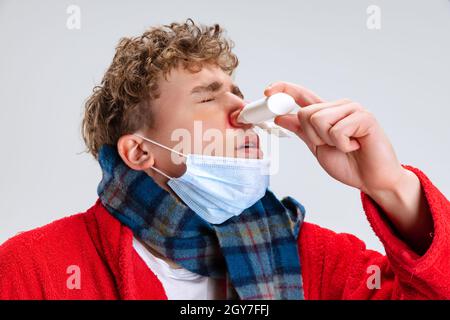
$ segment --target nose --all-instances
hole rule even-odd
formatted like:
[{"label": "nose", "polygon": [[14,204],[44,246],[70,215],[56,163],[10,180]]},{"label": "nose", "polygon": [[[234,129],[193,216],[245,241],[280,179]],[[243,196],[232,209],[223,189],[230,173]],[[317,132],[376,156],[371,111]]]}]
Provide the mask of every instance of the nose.
[{"label": "nose", "polygon": [[247,103],[246,101],[235,95],[230,93],[230,97],[228,98],[227,109],[228,119],[229,125],[233,127],[234,128],[238,128],[246,130],[252,128],[254,124],[247,124],[238,122],[237,119],[240,113]]}]

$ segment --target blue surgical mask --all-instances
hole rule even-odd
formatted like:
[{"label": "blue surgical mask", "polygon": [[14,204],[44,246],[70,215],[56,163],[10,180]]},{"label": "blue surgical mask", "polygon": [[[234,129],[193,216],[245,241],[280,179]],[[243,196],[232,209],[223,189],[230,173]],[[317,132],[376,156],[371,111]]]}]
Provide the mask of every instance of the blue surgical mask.
[{"label": "blue surgical mask", "polygon": [[184,202],[190,208],[206,221],[213,224],[220,224],[231,218],[240,214],[246,209],[250,207],[263,197],[269,185],[269,177],[270,161],[266,159],[253,159],[211,156],[196,154],[190,154],[186,155],[145,137],[135,134],[137,136],[147,141],[157,145],[186,158],[186,171],[182,176],[175,178],[169,176],[157,168],[151,167],[156,171],[169,179],[168,185]]}]

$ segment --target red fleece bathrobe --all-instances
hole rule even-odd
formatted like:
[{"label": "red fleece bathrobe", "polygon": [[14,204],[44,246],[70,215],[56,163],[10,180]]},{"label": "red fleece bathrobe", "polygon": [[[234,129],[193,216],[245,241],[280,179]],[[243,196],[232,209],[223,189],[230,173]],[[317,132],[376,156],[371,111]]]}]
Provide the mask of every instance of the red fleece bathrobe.
[{"label": "red fleece bathrobe", "polygon": [[[167,299],[161,283],[134,250],[132,244],[132,232],[107,212],[98,200],[87,212],[67,217],[40,228],[17,235],[0,246],[0,299]],[[434,223],[434,238],[431,246],[423,256],[419,256],[400,239],[384,217],[383,213],[372,200],[363,194],[362,203],[370,224],[383,243],[387,256],[365,248],[364,242],[352,235],[343,233],[339,234],[310,223],[303,223],[298,241],[302,267],[305,299],[450,299],[450,206],[448,201],[421,171],[408,166],[419,177],[431,211]],[[370,286],[376,270],[381,270],[381,281],[379,289]],[[79,289],[73,282],[75,273],[79,278]]]}]

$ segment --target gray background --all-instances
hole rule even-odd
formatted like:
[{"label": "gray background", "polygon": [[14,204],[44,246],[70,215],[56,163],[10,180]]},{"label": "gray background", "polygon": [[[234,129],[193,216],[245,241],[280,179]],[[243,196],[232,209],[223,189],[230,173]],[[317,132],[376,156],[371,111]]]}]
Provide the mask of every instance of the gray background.
[{"label": "gray background", "polygon": [[[202,23],[220,22],[228,31],[228,35],[236,42],[236,50],[241,62],[236,79],[249,101],[261,97],[264,86],[276,80],[286,80],[307,86],[326,99],[350,98],[361,103],[375,114],[389,136],[402,163],[411,164],[424,170],[444,194],[449,194],[449,140],[450,2],[445,0],[419,1],[368,1],[362,0],[264,1],[59,1],[0,1],[0,134],[1,138],[0,179],[0,243],[19,232],[43,225],[61,217],[84,211],[95,202],[97,185],[101,176],[98,165],[91,156],[82,152],[84,148],[79,131],[84,102],[112,59],[114,48],[120,37],[140,34],[148,26],[182,20],[189,16]],[[300,140],[291,138],[281,143],[281,170],[272,180],[272,188],[279,196],[290,195],[301,201],[307,209],[307,220],[340,232],[352,232],[365,241],[370,248],[383,251],[381,244],[373,233],[362,210],[358,191],[335,181],[324,172]],[[81,7],[81,30],[71,30],[66,28],[67,8],[71,3]],[[381,30],[367,30],[367,7],[373,4],[381,7]]]}]

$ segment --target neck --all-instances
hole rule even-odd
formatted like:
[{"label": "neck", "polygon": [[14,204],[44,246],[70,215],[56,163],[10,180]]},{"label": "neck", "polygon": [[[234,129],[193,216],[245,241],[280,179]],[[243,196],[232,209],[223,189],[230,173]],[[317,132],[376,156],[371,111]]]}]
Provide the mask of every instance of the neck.
[{"label": "neck", "polygon": [[143,242],[140,238],[137,238],[137,239],[151,254],[160,259],[166,262],[171,268],[176,269],[180,269],[183,268],[171,260],[159,253],[156,249],[151,246],[151,244],[147,244],[144,240]]}]

